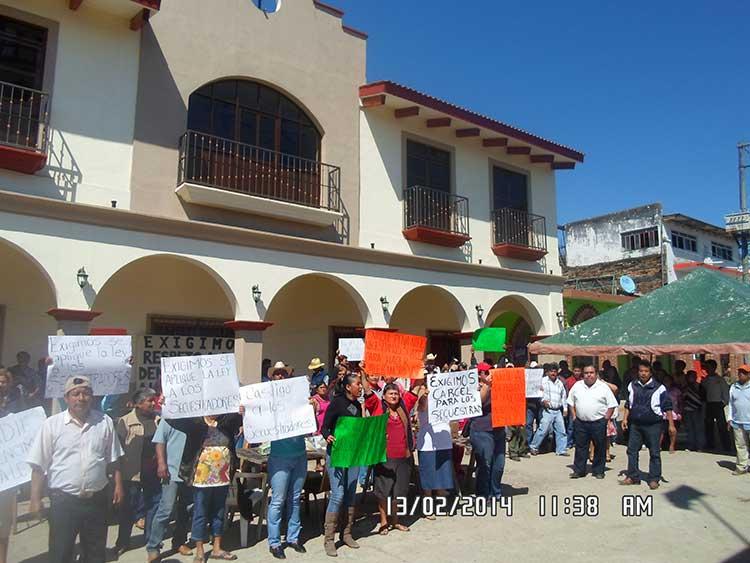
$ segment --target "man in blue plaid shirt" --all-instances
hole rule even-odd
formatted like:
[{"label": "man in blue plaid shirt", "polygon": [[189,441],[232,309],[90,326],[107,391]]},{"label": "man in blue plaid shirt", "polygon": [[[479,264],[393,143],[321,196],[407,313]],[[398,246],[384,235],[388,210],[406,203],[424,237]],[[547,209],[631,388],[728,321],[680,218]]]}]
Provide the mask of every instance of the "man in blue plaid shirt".
[{"label": "man in blue plaid shirt", "polygon": [[532,455],[538,455],[541,444],[546,438],[550,431],[554,431],[556,455],[565,456],[569,455],[566,451],[567,438],[564,423],[564,418],[567,414],[567,396],[565,385],[558,378],[558,367],[554,364],[545,364],[544,368],[545,374],[542,380],[543,397],[542,402],[542,416],[540,425],[530,445],[530,451]]}]

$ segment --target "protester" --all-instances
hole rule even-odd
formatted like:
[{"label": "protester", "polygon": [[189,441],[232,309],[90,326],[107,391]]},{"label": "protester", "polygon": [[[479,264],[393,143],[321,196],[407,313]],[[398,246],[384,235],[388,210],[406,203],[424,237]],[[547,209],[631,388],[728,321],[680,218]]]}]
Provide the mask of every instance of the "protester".
[{"label": "protester", "polygon": [[630,429],[627,451],[628,457],[627,477],[619,483],[626,485],[640,484],[639,453],[645,443],[650,455],[649,470],[647,479],[650,489],[654,490],[658,488],[661,477],[660,439],[662,426],[662,414],[667,416],[669,437],[677,434],[672,417],[672,401],[665,387],[653,378],[650,362],[642,359],[639,364],[638,381],[630,382],[622,425],[624,430]]},{"label": "protester", "polygon": [[558,378],[564,382],[570,377],[571,373],[568,362],[565,360],[561,360],[559,363]]},{"label": "protester", "polygon": [[681,391],[685,389],[688,383],[686,373],[685,374],[686,367],[686,363],[682,360],[676,360],[674,364],[674,369],[673,378],[674,382]]},{"label": "protester", "polygon": [[600,374],[601,378],[606,382],[615,385],[619,389],[622,383],[619,373],[616,367],[611,364],[610,360],[604,360]]},{"label": "protester", "polygon": [[342,508],[346,507],[347,513],[341,538],[345,545],[355,549],[360,547],[351,534],[355,516],[355,509],[354,504],[357,482],[359,474],[359,467],[341,468],[332,468],[330,459],[331,445],[335,440],[335,430],[338,419],[342,416],[362,417],[362,406],[358,399],[362,391],[362,384],[359,376],[349,372],[337,381],[334,397],[329,405],[324,418],[321,433],[328,443],[327,452],[327,466],[331,490],[324,523],[324,548],[327,555],[333,557],[337,556],[334,540],[340,512]]},{"label": "protester", "polygon": [[491,413],[491,389],[492,377],[490,373],[491,365],[483,361],[478,366],[480,396],[482,403],[482,416],[470,419],[470,441],[476,458],[476,495],[488,498],[500,498],[502,494],[502,479],[505,464],[506,432],[505,427],[493,428]]},{"label": "protester", "polygon": [[617,402],[609,386],[599,378],[593,365],[589,364],[584,366],[582,371],[583,379],[577,382],[571,387],[567,402],[570,408],[575,430],[575,444],[574,471],[569,475],[572,479],[586,477],[586,462],[590,442],[594,442],[594,454],[592,468],[592,473],[595,478],[604,479],[607,423],[612,417],[617,406]]},{"label": "protester", "polygon": [[308,370],[310,370],[310,374],[307,376],[312,386],[318,385],[321,382],[328,384],[329,383],[329,379],[328,375],[324,369],[325,364],[321,362],[320,358],[317,357],[312,359],[308,366]]},{"label": "protester", "polygon": [[[526,398],[526,420],[525,433],[526,443],[530,445],[534,437],[535,425],[538,430],[542,417],[542,399],[537,397],[538,398]],[[536,362],[532,362],[528,365],[530,369],[536,369],[538,365]]]},{"label": "protester", "polygon": [[558,367],[554,364],[545,364],[545,375],[542,380],[542,388],[543,396],[541,400],[542,413],[540,425],[530,445],[530,455],[538,455],[542,443],[550,432],[554,431],[555,449],[556,455],[567,456],[566,448],[567,440],[564,423],[564,417],[568,415],[567,402],[567,394],[564,384],[558,379]]},{"label": "protester", "polygon": [[235,555],[223,549],[221,543],[224,525],[226,499],[237,462],[235,451],[235,440],[242,423],[242,416],[238,414],[224,414],[217,416],[208,416],[168,420],[170,425],[186,434],[186,441],[180,466],[180,478],[193,487],[194,506],[191,536],[196,545],[195,561],[203,561],[205,557],[204,545],[208,540],[207,530],[210,525],[213,538],[213,546],[210,559],[235,560]]},{"label": "protester", "polygon": [[19,351],[16,356],[17,363],[8,369],[13,377],[14,382],[22,396],[28,404],[39,404],[40,392],[37,370],[33,369],[30,365],[31,358],[28,352],[24,351]]},{"label": "protester", "polygon": [[70,563],[74,561],[75,537],[79,536],[83,563],[102,563],[106,557],[108,486],[108,473],[112,473],[114,484],[112,503],[119,506],[124,496],[119,460],[123,453],[113,422],[107,415],[92,409],[93,391],[89,377],[73,376],[64,384],[64,400],[68,409],[47,419],[28,453],[28,462],[32,468],[31,493],[29,513],[39,515],[44,485],[48,485],[51,504],[49,516],[49,563]]},{"label": "protester", "polygon": [[[568,371],[569,375],[564,381],[568,397],[574,384],[583,379],[583,365],[580,363],[575,363],[572,373]],[[575,436],[574,431],[575,423],[572,409],[568,409],[568,415],[566,427],[567,443],[567,450],[575,446]]]},{"label": "protester", "polygon": [[185,433],[175,428],[167,420],[161,419],[152,440],[155,446],[157,465],[157,475],[162,483],[160,501],[152,522],[146,546],[149,563],[160,560],[160,547],[165,537],[172,513],[176,519],[171,543],[172,551],[184,556],[190,556],[194,553],[187,543],[187,536],[190,525],[188,508],[192,501],[192,489],[183,480],[180,475],[180,466],[184,452],[186,440]]},{"label": "protester", "polygon": [[[0,492],[0,563],[6,563],[9,540],[14,519],[15,503],[16,496],[18,491],[18,487],[13,487]],[[10,414],[17,413],[23,410],[22,399],[10,396],[13,389],[13,377],[8,370],[0,368],[0,419]]]},{"label": "protester", "polygon": [[507,428],[508,438],[508,456],[511,461],[520,461],[521,458],[526,458],[530,457],[529,448],[527,440],[526,427],[519,425],[517,426],[511,426]]},{"label": "protester", "polygon": [[119,511],[119,531],[115,547],[116,553],[120,555],[129,549],[132,527],[137,519],[135,515],[139,504],[143,503],[145,518],[144,533],[148,540],[150,534],[152,519],[158,507],[161,491],[161,487],[158,476],[155,449],[152,440],[156,430],[155,398],[156,392],[150,388],[142,388],[135,393],[131,400],[134,407],[130,412],[119,420],[116,426],[116,431],[124,452],[121,462],[121,469],[125,496]]},{"label": "protester", "polygon": [[622,381],[622,385],[620,388],[620,393],[619,400],[627,400],[627,390],[630,383],[638,379],[638,367],[641,360],[640,356],[631,356],[630,362],[630,366],[623,375]]},{"label": "protester", "polygon": [[661,362],[657,360],[653,362],[652,367],[652,375],[657,382],[663,383],[665,378],[669,375],[667,371],[663,368]]},{"label": "protester", "polygon": [[704,362],[707,375],[700,383],[704,391],[706,401],[705,410],[705,430],[706,446],[709,450],[713,450],[715,446],[714,428],[717,427],[721,446],[723,451],[727,452],[731,450],[730,438],[723,408],[728,404],[729,387],[726,382],[717,372],[717,362],[711,359]]},{"label": "protester", "polygon": [[683,392],[683,417],[687,440],[686,448],[691,451],[701,451],[704,447],[704,431],[705,427],[704,406],[704,390],[697,382],[697,373],[693,370],[689,370],[686,375],[686,385]]},{"label": "protester", "polygon": [[[307,553],[300,540],[301,529],[300,506],[303,486],[307,475],[307,459],[304,436],[295,436],[289,438],[272,441],[268,463],[268,474],[272,493],[267,515],[269,552],[277,559],[285,559],[284,548],[281,541],[282,518],[286,518],[286,545],[298,553]],[[318,379],[324,387],[323,379]]]},{"label": "protester", "polygon": [[439,373],[440,371],[439,367],[434,364],[438,356],[432,353],[428,353],[425,358],[424,368],[430,373]]},{"label": "protester", "polygon": [[413,464],[414,439],[409,418],[409,414],[419,399],[418,395],[410,391],[401,394],[396,383],[389,383],[384,387],[382,400],[366,385],[364,386],[365,396],[365,407],[371,416],[388,415],[386,430],[386,462],[375,465],[374,472],[374,492],[377,499],[380,518],[379,534],[385,535],[392,529],[407,532],[410,528],[399,523],[396,512],[389,514],[387,508],[388,499],[395,499],[407,496]]},{"label": "protester", "polygon": [[[454,489],[453,447],[450,423],[431,424],[429,421],[428,406],[429,389],[425,386],[417,406],[418,431],[417,436],[417,442],[419,479],[423,497],[428,497],[434,493],[439,496],[446,496],[448,490]],[[434,515],[427,515],[427,519],[434,519]]]},{"label": "protester", "polygon": [[[676,429],[679,430],[682,421],[683,401],[682,392],[671,375],[667,374],[662,382],[670,398],[672,405],[672,420]],[[676,449],[677,431],[673,434],[669,435],[669,427],[667,417],[667,413],[663,413],[662,432],[660,438],[660,445],[664,443],[666,437],[668,440],[668,449],[670,453],[674,453]]]},{"label": "protester", "polygon": [[738,368],[738,379],[731,387],[729,393],[729,423],[733,430],[735,442],[737,461],[733,475],[742,475],[750,472],[750,461],[748,455],[748,448],[750,444],[750,365],[744,364]]}]

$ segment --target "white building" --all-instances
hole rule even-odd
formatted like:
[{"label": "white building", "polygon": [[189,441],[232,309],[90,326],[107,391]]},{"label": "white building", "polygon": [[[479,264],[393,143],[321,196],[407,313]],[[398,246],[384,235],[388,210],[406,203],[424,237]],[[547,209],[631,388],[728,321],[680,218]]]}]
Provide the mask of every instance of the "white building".
[{"label": "white building", "polygon": [[[584,158],[580,152],[391,82],[365,83],[366,35],[343,24],[341,11],[315,0],[286,1],[279,12],[265,14],[248,1],[207,2],[199,0],[5,0],[0,7],[0,100],[0,258],[5,267],[0,283],[0,363],[13,364],[16,351],[28,350],[36,359],[45,355],[47,336],[60,330],[68,334],[115,332],[134,335],[137,347],[148,334],[231,337],[243,381],[258,381],[262,359],[283,360],[302,372],[314,355],[330,360],[340,338],[360,334],[364,328],[385,328],[425,335],[442,360],[467,352],[471,332],[486,324],[506,324],[513,350],[522,350],[530,336],[557,333],[562,300],[556,240],[555,169],[571,169]],[[155,372],[140,368],[140,383],[154,382]],[[141,349],[135,363],[148,364]]]}]

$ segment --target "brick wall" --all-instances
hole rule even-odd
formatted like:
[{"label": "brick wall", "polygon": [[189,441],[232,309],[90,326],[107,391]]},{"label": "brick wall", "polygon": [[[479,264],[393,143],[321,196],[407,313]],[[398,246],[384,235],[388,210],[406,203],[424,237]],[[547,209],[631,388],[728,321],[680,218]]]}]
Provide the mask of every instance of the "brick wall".
[{"label": "brick wall", "polygon": [[616,284],[621,275],[629,275],[636,283],[638,293],[647,293],[662,286],[662,263],[660,254],[655,255],[576,267],[562,267],[562,273],[566,278],[565,287],[572,288],[576,287],[575,279],[592,278],[610,279],[614,275]]}]

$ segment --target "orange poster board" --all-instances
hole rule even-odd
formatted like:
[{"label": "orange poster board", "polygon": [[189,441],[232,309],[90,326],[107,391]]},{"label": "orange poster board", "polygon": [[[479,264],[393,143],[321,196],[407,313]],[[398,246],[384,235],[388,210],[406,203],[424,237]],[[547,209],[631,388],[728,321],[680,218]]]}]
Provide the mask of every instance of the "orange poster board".
[{"label": "orange poster board", "polygon": [[517,426],[526,424],[526,401],[525,368],[506,368],[490,370],[490,374],[492,378],[491,397],[491,415],[493,427]]},{"label": "orange poster board", "polygon": [[421,377],[422,373],[427,337],[374,330],[366,330],[364,360],[366,373],[387,377],[416,378]]},{"label": "orange poster board", "polygon": [[698,384],[705,378],[707,374],[704,369],[703,371],[702,365],[700,360],[693,360],[693,370],[696,371],[697,379]]}]

